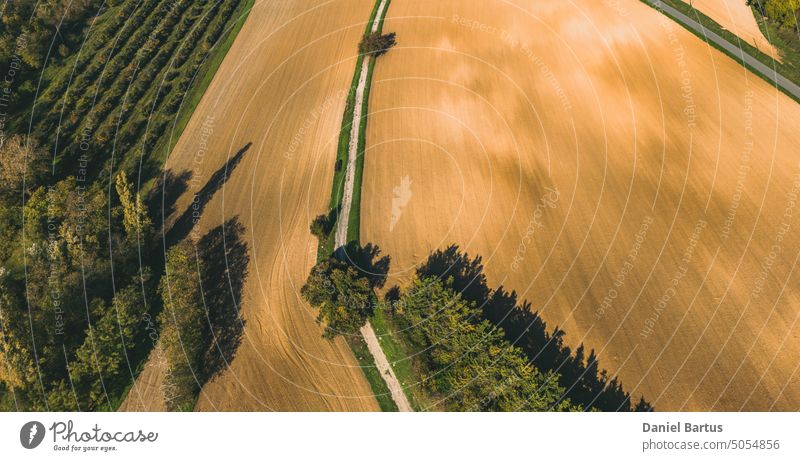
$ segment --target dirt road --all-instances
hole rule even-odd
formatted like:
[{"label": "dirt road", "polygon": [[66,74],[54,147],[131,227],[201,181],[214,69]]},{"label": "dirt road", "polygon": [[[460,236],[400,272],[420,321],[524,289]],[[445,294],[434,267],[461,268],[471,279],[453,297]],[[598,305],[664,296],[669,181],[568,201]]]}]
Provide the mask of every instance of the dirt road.
[{"label": "dirt road", "polygon": [[[349,217],[352,210],[352,203],[356,165],[359,148],[361,122],[365,100],[365,92],[369,74],[369,66],[373,56],[367,56],[358,70],[359,74],[354,105],[353,117],[348,148],[348,159],[345,174],[345,180],[341,210],[335,233],[335,248],[341,248],[347,244]],[[370,352],[375,360],[375,364],[388,387],[391,393],[392,398],[400,411],[413,411],[411,406],[381,347],[376,335],[370,323],[368,321],[365,326],[361,328],[361,332]],[[386,12],[387,0],[382,0],[379,6],[371,28],[372,33],[378,31],[381,20]]]}]

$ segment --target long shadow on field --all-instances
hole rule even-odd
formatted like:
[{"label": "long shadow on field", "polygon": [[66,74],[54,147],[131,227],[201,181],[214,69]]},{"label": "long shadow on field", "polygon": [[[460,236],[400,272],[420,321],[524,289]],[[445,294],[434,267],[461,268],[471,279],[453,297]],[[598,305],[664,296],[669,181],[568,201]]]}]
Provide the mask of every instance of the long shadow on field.
[{"label": "long shadow on field", "polygon": [[531,310],[531,303],[526,301],[518,302],[517,293],[505,291],[502,286],[495,290],[489,289],[483,269],[482,258],[478,256],[472,259],[455,244],[444,250],[438,250],[431,254],[426,263],[416,271],[418,276],[436,277],[444,280],[465,299],[477,303],[486,319],[503,330],[507,339],[516,346],[521,348],[535,366],[543,371],[552,371],[560,374],[559,382],[566,390],[565,396],[586,408],[594,408],[604,411],[653,411],[652,406],[642,397],[637,404],[632,405],[629,393],[625,392],[617,378],[610,379],[606,370],[601,370],[594,350],[589,351],[588,358],[582,343],[574,352],[562,342],[565,332],[557,327],[548,333],[546,324],[539,315]]},{"label": "long shadow on field", "polygon": [[227,162],[212,175],[204,186],[195,196],[192,202],[166,233],[165,240],[167,248],[182,240],[189,235],[197,217],[201,216],[204,209],[211,199],[215,194],[229,178],[231,173],[238,165],[241,161],[244,155],[253,144],[249,142],[235,154],[229,158]]},{"label": "long shadow on field", "polygon": [[241,315],[240,305],[243,287],[248,271],[249,257],[247,244],[243,239],[245,228],[235,216],[209,232],[198,241],[198,249],[201,260],[201,283],[210,326],[210,336],[204,362],[203,378],[207,382],[227,367],[233,358],[240,344],[245,323]]}]

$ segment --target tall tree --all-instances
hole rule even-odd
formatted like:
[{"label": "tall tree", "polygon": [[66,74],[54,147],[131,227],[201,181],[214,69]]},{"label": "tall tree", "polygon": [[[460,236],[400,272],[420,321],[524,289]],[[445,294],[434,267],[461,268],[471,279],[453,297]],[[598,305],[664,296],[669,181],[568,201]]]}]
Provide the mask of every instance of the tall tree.
[{"label": "tall tree", "polygon": [[357,334],[359,329],[366,324],[374,309],[373,294],[369,278],[363,275],[348,264],[335,258],[331,258],[316,265],[312,270],[306,283],[301,289],[301,293],[310,304],[320,310],[316,322],[325,324],[323,337],[331,339],[338,335],[348,335]]},{"label": "tall tree", "polygon": [[117,175],[116,184],[116,190],[118,194],[123,211],[123,225],[128,238],[134,241],[138,239],[145,241],[149,240],[152,233],[152,224],[139,192],[134,193],[126,174],[121,172]]},{"label": "tall tree", "polygon": [[143,285],[149,280],[149,271],[146,270],[142,278],[135,277],[131,284],[116,293],[110,309],[102,308],[96,310],[102,313],[98,320],[88,328],[88,333],[83,343],[76,352],[76,361],[70,367],[70,374],[80,395],[80,399],[88,409],[94,409],[105,403],[109,389],[115,389],[120,380],[131,380],[129,365],[131,356],[142,336],[142,331],[138,328],[147,309],[143,295]]}]

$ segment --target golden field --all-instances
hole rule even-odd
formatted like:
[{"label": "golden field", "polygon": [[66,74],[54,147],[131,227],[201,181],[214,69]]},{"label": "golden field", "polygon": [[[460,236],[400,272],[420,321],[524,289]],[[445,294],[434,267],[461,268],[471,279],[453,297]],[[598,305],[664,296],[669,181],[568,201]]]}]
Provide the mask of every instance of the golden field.
[{"label": "golden field", "polygon": [[638,0],[546,2],[519,0],[402,0],[391,3],[384,31],[397,33],[398,46],[379,59],[373,76],[361,210],[361,241],[378,244],[392,259],[392,280],[403,284],[432,250],[456,243],[472,255],[483,255],[490,284],[513,289],[539,311],[550,327],[561,326],[571,346],[583,343],[600,353],[600,365],[619,378],[636,399],[642,394],[658,410],[794,410],[800,409],[800,342],[798,274],[800,161],[796,153],[800,106],[714,49]]},{"label": "golden field", "polygon": [[690,3],[698,10],[722,26],[772,58],[778,59],[777,51],[768,41],[759,28],[754,15],[750,8],[744,1],[736,0],[691,0],[682,0],[686,3]]},{"label": "golden field", "polygon": [[[168,219],[167,228],[185,211],[192,213],[194,194],[206,187],[215,172],[222,171],[223,179],[202,210],[193,236],[201,236],[236,215],[244,226],[250,260],[240,305],[245,323],[241,343],[228,367],[203,387],[196,410],[282,411],[378,410],[377,403],[347,344],[340,338],[331,343],[321,337],[322,329],[315,323],[316,313],[300,297],[299,290],[316,259],[316,241],[308,230],[312,218],[325,210],[329,201],[337,141],[346,94],[355,68],[357,45],[374,4],[373,0],[297,1],[258,0],[165,166],[171,173],[192,172],[187,189],[173,205],[175,211]],[[157,385],[162,368],[150,362],[125,401],[125,409],[162,409]],[[226,162],[251,143],[238,162],[225,173]]]}]

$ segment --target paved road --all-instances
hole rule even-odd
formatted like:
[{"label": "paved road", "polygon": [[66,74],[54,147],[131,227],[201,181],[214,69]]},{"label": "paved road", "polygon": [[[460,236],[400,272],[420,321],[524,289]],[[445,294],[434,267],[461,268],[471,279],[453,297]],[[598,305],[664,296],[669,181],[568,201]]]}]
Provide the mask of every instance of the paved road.
[{"label": "paved road", "polygon": [[776,70],[764,64],[745,52],[739,47],[733,44],[711,31],[705,28],[695,20],[687,16],[676,9],[658,0],[648,0],[646,1],[659,10],[663,10],[680,23],[706,37],[708,41],[712,42],[735,56],[740,60],[766,77],[769,81],[791,94],[796,98],[800,99],[800,87],[781,75],[777,74]]},{"label": "paved road", "polygon": [[[373,57],[366,56],[358,70],[359,76],[354,104],[353,118],[348,149],[348,156],[345,174],[345,180],[341,211],[338,220],[335,235],[335,248],[339,249],[347,244],[349,217],[351,213],[358,145],[364,101],[369,65]],[[370,352],[375,360],[375,364],[390,391],[392,398],[400,411],[413,411],[409,402],[381,347],[377,337],[370,323],[369,322],[361,328],[361,332]],[[371,27],[372,32],[376,32],[386,11],[387,0],[382,0]]]}]

